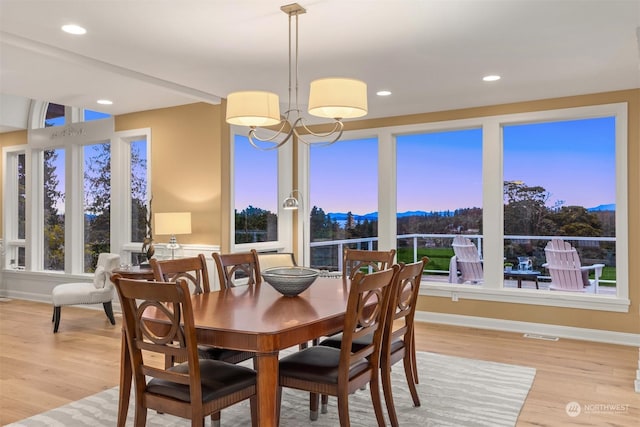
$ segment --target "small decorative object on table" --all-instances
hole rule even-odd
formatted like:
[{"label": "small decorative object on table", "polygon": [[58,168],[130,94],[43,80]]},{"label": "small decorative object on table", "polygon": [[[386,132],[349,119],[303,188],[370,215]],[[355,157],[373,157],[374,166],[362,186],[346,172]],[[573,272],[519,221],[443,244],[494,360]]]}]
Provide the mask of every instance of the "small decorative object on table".
[{"label": "small decorative object on table", "polygon": [[[154,256],[155,250],[153,243],[153,238],[151,221],[152,215],[152,196],[149,201],[148,215],[145,216],[145,237],[143,240],[142,251],[146,258],[146,262],[139,264],[143,268],[147,268],[150,266],[148,261]],[[146,207],[143,208],[146,210]]]},{"label": "small decorative object on table", "polygon": [[296,296],[305,290],[315,281],[319,274],[318,270],[304,267],[273,267],[264,270],[262,273],[263,279],[279,292],[286,296]]}]

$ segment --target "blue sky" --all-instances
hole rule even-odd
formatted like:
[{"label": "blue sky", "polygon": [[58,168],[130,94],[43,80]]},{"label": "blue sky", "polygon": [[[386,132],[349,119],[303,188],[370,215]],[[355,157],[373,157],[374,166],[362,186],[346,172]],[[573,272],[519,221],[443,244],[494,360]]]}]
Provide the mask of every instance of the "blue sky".
[{"label": "blue sky", "polygon": [[[520,124],[504,128],[504,181],[523,181],[526,185],[543,187],[550,192],[549,207],[557,201],[564,201],[564,205],[580,205],[588,208],[615,202],[615,118],[609,117],[537,124]],[[397,154],[398,212],[414,210],[435,211],[469,207],[482,207],[482,134],[480,128],[413,135],[399,136]],[[375,138],[358,140],[342,140],[330,146],[312,147],[310,162],[310,204],[321,207],[327,212],[351,212],[361,214],[377,211],[377,150]],[[242,156],[242,168],[248,172],[235,176],[238,188],[260,188],[260,192],[248,191],[236,192],[236,206],[242,208],[249,204],[275,210],[277,202],[274,185],[258,185],[262,182],[276,182],[276,152],[257,151],[247,143],[236,144],[236,156]]]}]

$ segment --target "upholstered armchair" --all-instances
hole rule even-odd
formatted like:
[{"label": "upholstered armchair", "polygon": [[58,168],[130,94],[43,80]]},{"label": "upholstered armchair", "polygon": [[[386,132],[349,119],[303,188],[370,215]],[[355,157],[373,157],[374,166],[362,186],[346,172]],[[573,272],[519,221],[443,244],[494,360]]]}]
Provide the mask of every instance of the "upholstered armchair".
[{"label": "upholstered armchair", "polygon": [[119,266],[120,260],[120,255],[109,253],[101,253],[99,255],[92,282],[68,283],[56,285],[52,292],[54,333],[58,331],[61,313],[61,307],[67,305],[92,304],[103,304],[104,310],[112,325],[115,325],[115,319],[113,315],[112,302],[115,292],[113,283],[111,281],[111,272]]}]

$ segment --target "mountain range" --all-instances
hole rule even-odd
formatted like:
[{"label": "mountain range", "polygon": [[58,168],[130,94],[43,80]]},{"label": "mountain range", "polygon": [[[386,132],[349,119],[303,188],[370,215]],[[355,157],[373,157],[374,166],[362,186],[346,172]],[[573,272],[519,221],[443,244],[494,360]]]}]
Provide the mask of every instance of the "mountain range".
[{"label": "mountain range", "polygon": [[[427,212],[418,210],[419,211],[409,211],[396,213],[398,218],[416,216],[428,216],[432,215],[443,216],[451,216],[454,210],[446,211]],[[378,212],[373,212],[362,215],[354,214],[353,215],[354,220],[359,221],[369,220],[370,221],[374,220],[377,221],[378,217]],[[615,211],[615,204],[604,204],[589,208],[586,209],[590,212],[609,211]],[[339,212],[335,213],[328,213],[327,216],[333,221],[337,221],[339,222],[346,221],[348,217],[348,213],[342,213]]]}]

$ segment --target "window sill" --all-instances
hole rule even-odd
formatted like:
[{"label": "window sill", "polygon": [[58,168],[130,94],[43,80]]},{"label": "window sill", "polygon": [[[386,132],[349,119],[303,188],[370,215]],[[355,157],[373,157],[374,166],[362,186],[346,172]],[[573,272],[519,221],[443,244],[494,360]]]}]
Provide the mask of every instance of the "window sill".
[{"label": "window sill", "polygon": [[630,300],[612,295],[582,294],[576,294],[563,292],[531,289],[487,288],[475,285],[422,283],[419,295],[450,298],[454,301],[464,299],[547,306],[618,312],[629,312]]}]

